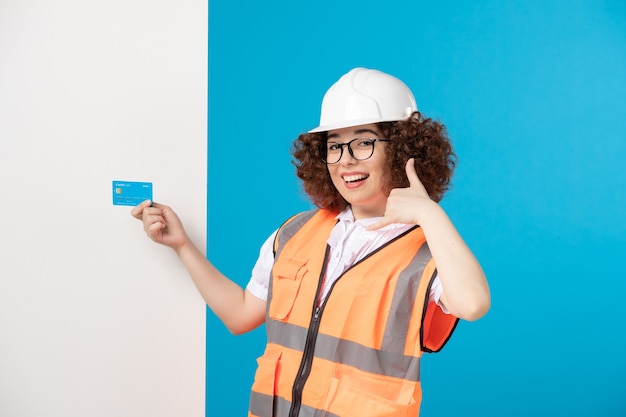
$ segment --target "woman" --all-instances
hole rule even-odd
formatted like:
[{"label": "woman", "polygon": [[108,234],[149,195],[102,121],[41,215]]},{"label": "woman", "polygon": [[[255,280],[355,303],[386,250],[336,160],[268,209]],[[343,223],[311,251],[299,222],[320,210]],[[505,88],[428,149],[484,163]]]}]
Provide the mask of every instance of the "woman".
[{"label": "woman", "polygon": [[317,209],[295,215],[266,240],[245,291],[218,271],[188,238],[179,219],[169,207],[147,201],[133,209],[132,216],[142,220],[149,238],[175,249],[208,305],[234,334],[246,332],[265,322],[268,336],[266,351],[259,359],[250,402],[250,416],[397,416],[418,415],[421,396],[419,365],[421,353],[439,351],[452,334],[458,319],[476,320],[486,313],[490,305],[489,287],[481,267],[438,202],[449,185],[455,157],[443,125],[420,115],[411,92],[399,79],[376,70],[355,68],[340,78],[324,95],[320,126],[295,139],[293,153],[298,176]]}]

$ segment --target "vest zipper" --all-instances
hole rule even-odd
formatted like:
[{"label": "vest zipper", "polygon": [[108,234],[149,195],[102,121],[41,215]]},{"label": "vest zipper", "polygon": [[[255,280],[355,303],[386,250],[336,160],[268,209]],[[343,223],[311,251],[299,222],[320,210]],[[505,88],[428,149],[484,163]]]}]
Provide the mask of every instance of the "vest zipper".
[{"label": "vest zipper", "polygon": [[302,391],[311,371],[311,367],[314,354],[314,349],[318,333],[320,322],[320,318],[325,302],[320,305],[319,301],[322,284],[324,279],[329,252],[329,246],[327,245],[324,261],[324,266],[321,273],[315,298],[314,307],[308,330],[300,366],[295,380],[293,384],[292,393],[292,401],[288,416],[291,417],[297,417],[300,411],[302,399]]}]

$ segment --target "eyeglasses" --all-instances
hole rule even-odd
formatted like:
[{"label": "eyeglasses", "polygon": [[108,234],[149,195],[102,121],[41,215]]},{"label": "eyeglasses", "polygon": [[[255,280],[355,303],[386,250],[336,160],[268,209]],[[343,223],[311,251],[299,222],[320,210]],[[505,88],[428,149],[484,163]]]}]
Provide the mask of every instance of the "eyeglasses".
[{"label": "eyeglasses", "polygon": [[330,141],[321,147],[322,153],[322,160],[328,164],[334,164],[339,162],[343,154],[344,147],[347,147],[350,155],[356,160],[361,161],[369,159],[373,155],[375,142],[388,142],[392,141],[387,139],[367,138],[356,138],[346,143],[341,143]]}]

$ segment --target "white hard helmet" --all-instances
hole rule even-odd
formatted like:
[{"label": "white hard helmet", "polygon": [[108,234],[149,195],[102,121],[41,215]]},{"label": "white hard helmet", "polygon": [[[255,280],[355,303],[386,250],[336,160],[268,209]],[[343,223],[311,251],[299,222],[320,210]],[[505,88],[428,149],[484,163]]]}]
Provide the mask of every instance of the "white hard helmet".
[{"label": "white hard helmet", "polygon": [[327,90],[322,102],[320,125],[308,132],[320,132],[347,127],[389,121],[406,120],[413,112],[417,111],[417,106],[412,92],[401,80],[380,71],[366,68],[354,68],[343,76]]}]

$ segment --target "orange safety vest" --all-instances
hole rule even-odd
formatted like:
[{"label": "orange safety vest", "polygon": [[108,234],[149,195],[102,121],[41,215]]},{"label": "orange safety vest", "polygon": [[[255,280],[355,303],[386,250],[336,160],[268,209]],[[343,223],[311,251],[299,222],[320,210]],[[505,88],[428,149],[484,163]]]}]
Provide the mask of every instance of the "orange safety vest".
[{"label": "orange safety vest", "polygon": [[275,260],[269,287],[266,318],[267,344],[264,354],[259,358],[251,395],[249,416],[262,417],[330,416],[335,417],[395,417],[418,416],[421,401],[420,360],[422,352],[438,352],[450,337],[458,321],[453,315],[447,315],[434,303],[429,303],[429,292],[436,270],[422,230],[417,226],[395,238],[350,267],[333,285],[324,301],[319,302],[329,251],[327,240],[336,222],[336,214],[326,210],[314,210],[296,215],[280,228],[275,241]]}]

